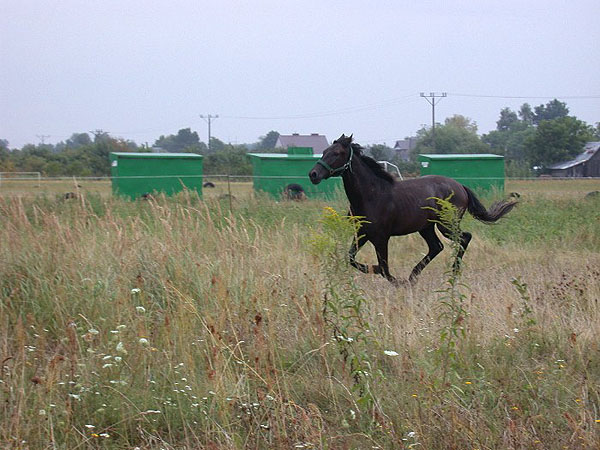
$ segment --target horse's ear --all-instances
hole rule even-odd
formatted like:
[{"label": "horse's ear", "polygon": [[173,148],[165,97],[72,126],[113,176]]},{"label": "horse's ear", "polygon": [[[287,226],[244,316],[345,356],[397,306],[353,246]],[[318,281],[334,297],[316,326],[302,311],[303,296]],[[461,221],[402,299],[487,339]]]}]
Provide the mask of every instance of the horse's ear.
[{"label": "horse's ear", "polygon": [[353,134],[352,134],[347,138],[349,139],[349,143],[352,143],[353,139]]},{"label": "horse's ear", "polygon": [[351,136],[353,135],[347,136],[344,135],[346,134],[342,134],[339,139],[335,142],[341,143],[340,144],[345,147],[349,146],[352,142],[353,137]]}]

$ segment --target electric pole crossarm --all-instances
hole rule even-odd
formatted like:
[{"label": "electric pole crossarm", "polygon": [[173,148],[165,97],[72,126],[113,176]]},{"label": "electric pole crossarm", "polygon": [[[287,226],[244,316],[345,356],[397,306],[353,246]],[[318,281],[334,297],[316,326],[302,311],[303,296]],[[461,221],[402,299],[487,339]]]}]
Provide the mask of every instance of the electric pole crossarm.
[{"label": "electric pole crossarm", "polygon": [[211,124],[213,120],[219,117],[218,115],[210,115],[212,114],[202,115],[201,113],[200,117],[206,121],[208,125],[208,140],[207,144],[209,153],[210,153],[211,147],[211,142],[210,144],[211,138]]},{"label": "electric pole crossarm", "polygon": [[425,98],[428,103],[432,106],[432,132],[433,148],[435,152],[435,107],[441,100],[443,98],[447,97],[447,93],[443,92],[438,94],[434,92],[432,92],[427,95],[421,91],[420,97]]}]

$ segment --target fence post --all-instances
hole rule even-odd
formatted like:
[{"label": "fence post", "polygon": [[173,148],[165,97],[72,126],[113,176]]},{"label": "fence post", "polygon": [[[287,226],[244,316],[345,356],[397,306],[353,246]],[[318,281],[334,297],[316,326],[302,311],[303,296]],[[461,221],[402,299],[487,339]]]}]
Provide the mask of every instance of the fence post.
[{"label": "fence post", "polygon": [[230,211],[230,214],[233,214],[232,203],[231,187],[230,182],[230,176],[228,172],[227,177],[228,195]]}]

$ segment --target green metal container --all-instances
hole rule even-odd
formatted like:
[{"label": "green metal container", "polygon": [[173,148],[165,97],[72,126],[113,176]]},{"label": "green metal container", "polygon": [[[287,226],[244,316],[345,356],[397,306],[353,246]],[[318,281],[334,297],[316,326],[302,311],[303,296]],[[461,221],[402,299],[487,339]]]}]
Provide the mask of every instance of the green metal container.
[{"label": "green metal container", "polygon": [[203,159],[201,155],[190,153],[144,153],[112,152],[110,156],[113,193],[135,199],[147,194],[156,193],[163,193],[170,195],[181,191],[185,188],[202,194]]},{"label": "green metal container", "polygon": [[317,185],[313,185],[309,180],[308,173],[322,156],[321,154],[313,154],[312,147],[288,147],[288,153],[249,153],[253,168],[253,186],[255,190],[266,192],[276,199],[280,199],[286,187],[290,184],[297,184],[302,187],[307,197],[312,198],[331,198],[336,191],[343,189],[341,177],[334,177],[323,181]]},{"label": "green metal container", "polygon": [[420,154],[418,158],[421,176],[428,175],[441,175],[452,178],[464,185],[476,191],[482,191],[497,190],[502,192],[504,188],[505,177],[504,160],[503,156],[492,154]]}]

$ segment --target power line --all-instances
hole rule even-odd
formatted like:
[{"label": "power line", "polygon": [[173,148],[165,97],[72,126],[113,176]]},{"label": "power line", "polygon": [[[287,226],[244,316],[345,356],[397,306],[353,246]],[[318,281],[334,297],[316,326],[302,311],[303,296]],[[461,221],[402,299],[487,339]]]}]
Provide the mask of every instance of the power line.
[{"label": "power line", "polygon": [[504,95],[482,94],[453,93],[448,93],[448,95],[460,97],[483,98],[515,99],[554,99],[552,98],[561,99],[599,99],[600,95],[591,95],[569,96],[558,96],[554,95],[548,96],[512,96]]}]

